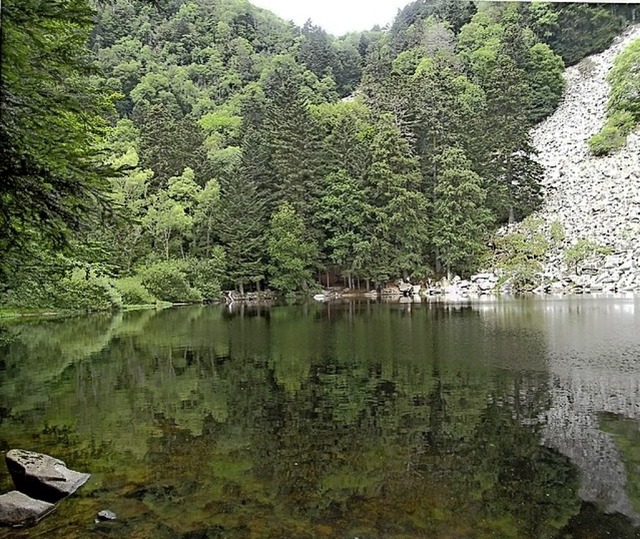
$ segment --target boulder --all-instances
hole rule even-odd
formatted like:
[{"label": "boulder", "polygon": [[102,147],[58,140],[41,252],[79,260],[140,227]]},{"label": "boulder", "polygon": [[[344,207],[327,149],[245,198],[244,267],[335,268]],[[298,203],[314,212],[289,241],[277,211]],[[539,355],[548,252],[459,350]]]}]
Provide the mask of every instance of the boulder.
[{"label": "boulder", "polygon": [[34,499],[18,491],[13,491],[0,496],[0,525],[16,527],[29,526],[34,525],[56,508],[54,504]]},{"label": "boulder", "polygon": [[90,478],[90,474],[82,473],[68,469],[64,462],[47,455],[18,449],[9,451],[6,455],[6,463],[17,490],[39,500],[54,503],[72,494]]}]

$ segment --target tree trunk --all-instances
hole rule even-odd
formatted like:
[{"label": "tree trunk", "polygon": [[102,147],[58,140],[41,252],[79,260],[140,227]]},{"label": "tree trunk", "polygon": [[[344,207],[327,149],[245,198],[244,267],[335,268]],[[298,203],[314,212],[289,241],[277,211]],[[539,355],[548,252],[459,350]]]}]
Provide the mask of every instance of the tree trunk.
[{"label": "tree trunk", "polygon": [[329,288],[330,282],[329,273],[327,270],[325,277],[326,275],[326,287]]},{"label": "tree trunk", "polygon": [[165,236],[164,242],[165,244],[165,259],[168,260],[169,260],[169,250],[170,240],[170,236]]},{"label": "tree trunk", "polygon": [[435,261],[435,270],[437,274],[443,273],[442,272],[443,268],[440,259],[440,253],[439,248],[436,248],[434,253]]},{"label": "tree trunk", "polygon": [[242,282],[239,283],[239,288],[240,294],[244,296],[244,283]]}]

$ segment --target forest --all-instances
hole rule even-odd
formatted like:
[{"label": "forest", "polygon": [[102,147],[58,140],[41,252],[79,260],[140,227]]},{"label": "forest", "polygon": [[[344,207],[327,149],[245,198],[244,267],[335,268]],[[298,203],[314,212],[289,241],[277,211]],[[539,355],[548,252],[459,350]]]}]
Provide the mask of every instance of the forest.
[{"label": "forest", "polygon": [[[166,302],[196,302],[219,298],[221,290],[271,290],[287,294],[311,290],[329,282],[353,288],[376,287],[403,276],[418,281],[452,272],[465,275],[483,266],[493,234],[500,225],[525,218],[540,205],[542,172],[531,144],[530,129],[553,112],[563,96],[563,69],[604,48],[635,18],[636,4],[498,3],[446,0],[416,0],[401,10],[390,26],[336,37],[309,21],[301,28],[243,0],[6,0],[2,7],[2,58],[0,164],[0,306],[5,310],[54,309],[84,311]],[[636,120],[624,114],[627,128]]]}]

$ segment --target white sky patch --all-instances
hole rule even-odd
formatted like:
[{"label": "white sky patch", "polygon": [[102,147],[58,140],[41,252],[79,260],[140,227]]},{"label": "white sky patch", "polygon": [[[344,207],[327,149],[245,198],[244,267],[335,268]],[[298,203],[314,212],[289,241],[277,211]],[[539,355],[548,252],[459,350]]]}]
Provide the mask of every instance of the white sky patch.
[{"label": "white sky patch", "polygon": [[269,10],[286,20],[292,20],[301,27],[309,18],[316,25],[320,26],[328,32],[337,36],[353,31],[368,30],[377,24],[382,27],[392,22],[399,9],[405,6],[411,0],[249,0],[255,5]]}]

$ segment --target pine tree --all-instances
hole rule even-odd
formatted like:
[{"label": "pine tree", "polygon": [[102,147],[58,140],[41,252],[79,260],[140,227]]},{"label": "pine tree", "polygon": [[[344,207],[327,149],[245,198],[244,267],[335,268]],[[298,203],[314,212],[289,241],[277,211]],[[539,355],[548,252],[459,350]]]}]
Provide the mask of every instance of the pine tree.
[{"label": "pine tree", "polygon": [[291,58],[286,57],[277,63],[263,85],[267,102],[264,124],[264,135],[269,157],[269,169],[260,185],[269,196],[268,209],[271,213],[284,202],[290,203],[307,226],[311,225],[311,220],[320,187],[320,176],[317,164],[318,152],[317,134],[307,101],[302,92],[300,70]]},{"label": "pine tree", "polygon": [[346,171],[341,170],[336,173],[332,173],[326,178],[323,196],[319,204],[318,219],[322,226],[323,234],[326,238],[325,247],[330,262],[339,268],[341,272],[350,282],[354,275],[358,275],[358,268],[356,263],[358,246],[365,240],[365,224],[372,211],[367,199],[367,193],[360,182],[354,178],[350,177]]},{"label": "pine tree", "polygon": [[366,180],[373,208],[371,221],[367,231],[369,238],[365,267],[369,268],[370,276],[376,283],[381,283],[393,277],[412,275],[422,275],[426,272],[427,222],[427,201],[420,189],[421,178],[418,160],[411,156],[409,144],[402,137],[391,115],[383,115],[376,125],[376,131],[371,141],[372,161]]},{"label": "pine tree", "polygon": [[439,159],[439,169],[434,190],[433,216],[430,225],[432,232],[432,241],[437,253],[437,261],[448,271],[467,271],[473,269],[478,255],[483,251],[485,239],[492,219],[490,211],[486,207],[487,194],[483,186],[482,180],[472,169],[471,163],[461,149],[447,149]]},{"label": "pine tree", "polygon": [[32,247],[40,251],[51,245],[57,248],[68,245],[73,233],[88,229],[105,214],[104,209],[110,206],[107,191],[114,172],[102,152],[101,143],[106,124],[104,118],[113,112],[107,91],[92,81],[93,65],[86,44],[92,27],[94,12],[90,2],[83,0],[68,0],[64,2],[50,2],[6,0],[2,6],[0,113],[0,241],[0,280],[8,270],[9,258],[15,254],[18,261]]},{"label": "pine tree", "polygon": [[265,204],[255,184],[243,175],[239,175],[221,185],[221,206],[217,227],[217,233],[220,241],[225,250],[228,270],[228,278],[243,294],[246,286],[254,282],[257,286],[265,278],[265,250],[264,239],[265,217]]}]

